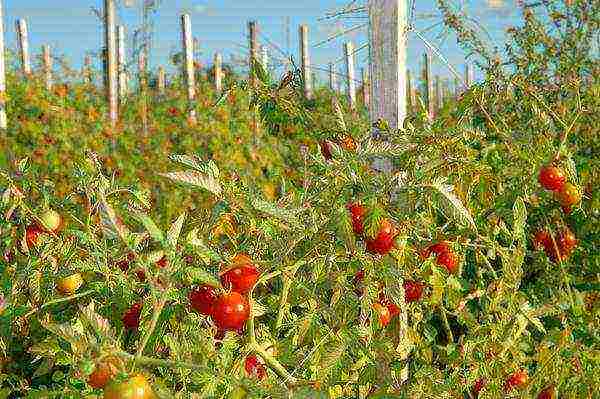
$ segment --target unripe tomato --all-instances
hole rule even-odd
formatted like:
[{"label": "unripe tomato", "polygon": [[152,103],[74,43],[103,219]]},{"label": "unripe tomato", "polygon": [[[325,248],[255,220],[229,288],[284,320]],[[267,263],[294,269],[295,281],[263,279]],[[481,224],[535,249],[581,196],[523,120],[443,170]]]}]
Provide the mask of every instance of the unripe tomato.
[{"label": "unripe tomato", "polygon": [[553,385],[551,385],[547,387],[538,394],[537,399],[554,399],[555,397],[555,389]]},{"label": "unripe tomato", "polygon": [[366,209],[362,204],[355,202],[357,203],[349,203],[347,206],[350,212],[351,216],[351,220],[353,231],[356,235],[362,235],[364,230],[364,224],[363,226],[364,218],[366,213]]},{"label": "unripe tomato", "polygon": [[527,383],[528,379],[528,375],[527,370],[522,369],[512,374],[506,381],[505,384],[505,391],[509,391],[514,388],[520,388],[524,387]]},{"label": "unripe tomato", "polygon": [[259,272],[256,267],[250,264],[233,267],[222,274],[220,278],[223,286],[241,294],[245,294],[250,291],[257,281],[259,276]]},{"label": "unripe tomato", "polygon": [[190,292],[188,297],[190,302],[191,307],[200,314],[209,315],[212,313],[212,308],[217,297],[214,287],[207,285],[203,285]]},{"label": "unripe tomato", "polygon": [[82,286],[84,282],[82,277],[80,273],[74,273],[57,281],[57,288],[62,294],[67,295],[72,295]]},{"label": "unripe tomato", "polygon": [[244,326],[250,314],[249,304],[246,298],[238,292],[231,292],[229,293],[224,293],[217,298],[213,306],[211,317],[212,319],[220,330],[241,330]]},{"label": "unripe tomato", "polygon": [[112,383],[106,386],[104,390],[104,399],[155,399],[156,397],[151,387],[146,378],[142,375],[136,375],[125,381],[120,383]]},{"label": "unripe tomato", "polygon": [[35,247],[38,244],[39,236],[44,233],[44,231],[36,225],[31,225],[26,228],[26,242],[28,247],[31,248]]},{"label": "unripe tomato", "polygon": [[256,376],[260,381],[266,377],[266,370],[265,365],[261,363],[256,355],[253,354],[246,357],[245,362],[245,370],[247,374],[251,377]]},{"label": "unripe tomato", "polygon": [[348,151],[355,151],[357,146],[355,141],[352,136],[348,135],[346,135],[341,139],[341,143],[342,147]]},{"label": "unripe tomato", "polygon": [[141,303],[135,303],[131,308],[126,311],[122,317],[122,321],[126,329],[131,330],[136,330],[139,328],[142,305]]},{"label": "unripe tomato", "polygon": [[396,229],[389,220],[385,219],[381,221],[379,230],[376,237],[373,239],[366,240],[366,247],[369,252],[378,254],[383,255],[387,254],[394,246],[394,240],[396,233]]},{"label": "unripe tomato", "polygon": [[453,274],[457,272],[459,263],[456,255],[451,251],[446,251],[448,252],[443,252],[437,255],[436,262],[437,264],[446,268],[449,273]]},{"label": "unripe tomato", "polygon": [[391,319],[391,316],[388,307],[383,305],[380,303],[374,303],[373,305],[373,309],[374,309],[378,316],[379,323],[380,323],[382,327],[386,327],[389,323]]},{"label": "unripe tomato", "polygon": [[581,193],[577,187],[570,183],[565,183],[557,195],[558,200],[563,207],[569,207],[580,202],[581,198]]},{"label": "unripe tomato", "polygon": [[331,147],[332,143],[327,140],[323,140],[319,142],[319,143],[322,155],[323,155],[326,160],[328,160],[332,159]]},{"label": "unripe tomato", "polygon": [[231,265],[233,266],[248,265],[252,265],[252,261],[250,257],[247,254],[243,253],[237,253],[231,261]]},{"label": "unripe tomato", "polygon": [[400,310],[396,304],[394,303],[382,293],[380,293],[379,298],[379,303],[384,306],[387,307],[389,313],[390,319],[399,314]]},{"label": "unripe tomato", "polygon": [[563,172],[558,168],[554,166],[550,165],[544,165],[540,170],[538,177],[538,181],[545,189],[553,191],[557,191],[562,189],[566,181],[566,178]]},{"label": "unripe tomato", "polygon": [[485,386],[487,383],[487,381],[485,379],[481,378],[477,380],[473,386],[472,391],[474,397],[477,398],[480,392]]},{"label": "unripe tomato", "polygon": [[417,301],[421,298],[424,286],[423,284],[417,281],[409,280],[405,280],[403,284],[404,289],[405,293],[405,301],[408,303]]},{"label": "unripe tomato", "polygon": [[107,360],[97,364],[94,370],[88,377],[88,384],[92,387],[96,389],[104,388],[108,383],[111,380],[117,375],[118,369],[116,365],[118,362],[114,359],[107,359]]},{"label": "unripe tomato", "polygon": [[55,233],[59,231],[63,224],[63,219],[59,213],[51,209],[49,209],[41,215],[40,219],[42,223],[42,227],[47,230]]}]

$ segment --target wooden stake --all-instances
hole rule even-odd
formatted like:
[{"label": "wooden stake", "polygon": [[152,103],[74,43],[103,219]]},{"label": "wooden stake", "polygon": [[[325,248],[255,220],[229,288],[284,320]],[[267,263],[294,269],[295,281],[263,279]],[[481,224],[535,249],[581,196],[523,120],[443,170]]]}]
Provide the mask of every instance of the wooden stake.
[{"label": "wooden stake", "polygon": [[364,107],[368,110],[370,109],[370,85],[369,81],[368,72],[366,68],[362,68],[361,72],[362,76],[362,98]]},{"label": "wooden stake", "polygon": [[371,121],[375,122],[380,119],[385,119],[393,130],[402,127],[406,116],[406,55],[407,5],[405,0],[369,0],[369,5],[371,81]]},{"label": "wooden stake", "polygon": [[473,75],[473,69],[471,64],[467,63],[465,67],[465,81],[467,89],[468,89],[472,86],[474,78]]},{"label": "wooden stake", "polygon": [[126,72],[125,49],[125,27],[120,24],[117,29],[118,55],[117,53],[118,73],[118,85],[119,97],[122,105],[127,95],[127,77]]},{"label": "wooden stake", "polygon": [[187,13],[181,16],[182,24],[183,45],[185,56],[185,75],[187,86],[187,90],[189,105],[189,119],[191,124],[195,125],[197,121],[196,117],[195,104],[194,104],[196,95],[195,88],[194,62],[193,55],[193,45],[190,16]]},{"label": "wooden stake", "polygon": [[336,92],[337,88],[336,83],[335,63],[329,63],[329,83],[330,89],[332,92]]},{"label": "wooden stake", "polygon": [[7,128],[6,101],[6,72],[5,55],[4,32],[4,26],[3,7],[2,0],[0,0],[0,129],[6,130]]},{"label": "wooden stake", "polygon": [[442,91],[441,80],[439,75],[435,75],[435,111],[436,117],[438,114],[442,107],[442,101],[443,96],[442,95]]},{"label": "wooden stake", "polygon": [[413,113],[417,105],[416,100],[413,95],[414,95],[412,79],[410,70],[407,70],[407,90],[408,94],[407,99],[407,114],[409,114]]},{"label": "wooden stake", "polygon": [[139,51],[138,65],[139,87],[142,103],[142,111],[141,109],[142,117],[142,122],[144,134],[147,135],[148,131],[148,107],[146,93],[147,82],[146,77],[146,51]]},{"label": "wooden stake", "polygon": [[166,75],[164,67],[160,66],[158,69],[157,82],[157,87],[159,95],[163,95],[165,94],[166,84]]},{"label": "wooden stake", "polygon": [[107,52],[106,56],[107,62],[107,75],[108,91],[107,93],[109,109],[109,116],[112,126],[116,126],[118,118],[118,86],[117,63],[116,29],[115,24],[115,4],[114,0],[104,0],[105,11],[105,44]]},{"label": "wooden stake", "polygon": [[42,52],[43,68],[45,79],[45,85],[47,90],[50,91],[52,88],[52,63],[50,51],[50,46],[46,44],[42,46]]},{"label": "wooden stake", "polygon": [[258,60],[258,49],[257,26],[257,21],[248,21],[249,41],[249,46],[250,50],[249,59],[249,67],[250,81],[253,86],[256,84],[256,78],[253,72],[253,64],[255,60]]},{"label": "wooden stake", "polygon": [[461,86],[459,78],[455,77],[454,82],[454,94],[456,99],[458,99],[460,95],[461,91]]},{"label": "wooden stake", "polygon": [[84,78],[84,82],[91,85],[92,81],[92,60],[90,55],[86,55],[84,59],[83,74]]},{"label": "wooden stake", "polygon": [[222,56],[220,53],[216,53],[214,59],[214,73],[215,89],[216,93],[221,94],[222,92],[222,77],[223,79],[222,70]]},{"label": "wooden stake", "polygon": [[299,44],[301,61],[301,65],[302,77],[304,85],[304,92],[306,99],[312,99],[312,87],[311,68],[309,51],[308,36],[308,25],[301,25],[299,28]]},{"label": "wooden stake", "polygon": [[344,44],[345,56],[345,61],[347,80],[347,92],[349,104],[351,110],[356,110],[356,94],[355,81],[354,58],[354,46],[352,42],[347,42]]},{"label": "wooden stake", "polygon": [[17,19],[17,33],[18,37],[22,70],[25,75],[31,75],[31,68],[29,51],[28,34],[27,22],[23,19]]},{"label": "wooden stake", "polygon": [[427,52],[424,56],[424,81],[425,89],[424,91],[429,121],[433,119],[435,114],[434,101],[434,97],[433,82],[431,74],[431,55]]},{"label": "wooden stake", "polygon": [[262,57],[261,61],[265,71],[268,70],[269,58],[268,50],[267,46],[263,45],[261,48],[261,57]]}]

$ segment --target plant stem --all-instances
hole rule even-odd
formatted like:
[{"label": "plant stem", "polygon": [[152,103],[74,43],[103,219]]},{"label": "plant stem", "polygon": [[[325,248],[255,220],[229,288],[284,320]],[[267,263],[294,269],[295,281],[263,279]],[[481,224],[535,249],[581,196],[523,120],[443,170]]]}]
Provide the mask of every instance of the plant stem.
[{"label": "plant stem", "polygon": [[207,367],[187,362],[177,361],[162,359],[153,358],[145,356],[141,356],[133,355],[129,353],[121,351],[116,353],[117,356],[125,358],[129,360],[133,360],[136,364],[140,364],[150,366],[161,366],[173,368],[182,368],[201,371],[203,370],[207,370]]},{"label": "plant stem", "polygon": [[265,362],[279,377],[283,379],[286,385],[292,385],[297,384],[298,380],[289,373],[277,360],[259,345],[255,342],[250,344],[250,349],[260,355]]},{"label": "plant stem", "polygon": [[144,337],[142,343],[138,349],[136,356],[136,362],[137,364],[137,359],[141,359],[144,350],[148,342],[156,327],[158,320],[166,302],[166,296],[162,296],[154,310],[153,316],[151,322],[150,327],[148,331]]},{"label": "plant stem", "polygon": [[449,343],[453,343],[454,341],[453,333],[452,332],[446,315],[446,311],[444,307],[442,306],[441,305],[440,310],[440,311],[442,319]]},{"label": "plant stem", "polygon": [[40,306],[33,309],[24,315],[21,319],[25,320],[33,314],[48,307],[56,304],[73,300],[82,297],[89,295],[95,292],[94,290],[89,290],[83,292],[66,297],[50,301]]}]

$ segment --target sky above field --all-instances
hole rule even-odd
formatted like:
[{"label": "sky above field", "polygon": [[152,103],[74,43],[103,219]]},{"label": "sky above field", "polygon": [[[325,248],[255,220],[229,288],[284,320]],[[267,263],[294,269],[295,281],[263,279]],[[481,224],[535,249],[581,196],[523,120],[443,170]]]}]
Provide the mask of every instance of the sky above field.
[{"label": "sky above field", "polygon": [[[254,19],[259,23],[261,43],[267,44],[274,64],[288,52],[298,59],[298,24],[308,24],[312,59],[321,80],[326,78],[325,71],[329,62],[335,62],[341,74],[344,68],[342,58],[344,41],[354,41],[356,49],[366,42],[367,28],[363,27],[341,37],[315,47],[315,45],[337,33],[367,23],[366,14],[356,14],[338,19],[327,18],[328,14],[346,7],[353,0],[163,0],[153,19],[155,24],[151,66],[168,65],[169,54],[180,50],[180,28],[179,15],[184,12],[191,14],[194,36],[199,40],[200,60],[209,65],[215,52],[222,52],[225,61],[245,58],[247,42],[246,35],[247,20]],[[39,53],[42,44],[50,44],[54,53],[66,56],[71,66],[80,67],[86,51],[96,51],[102,44],[102,27],[92,8],[101,8],[103,0],[3,0],[7,47],[16,47],[15,22],[17,18],[26,18],[29,25],[30,45],[34,53]],[[481,32],[489,45],[503,48],[504,36],[507,27],[519,23],[519,14],[514,0],[449,0],[451,4],[462,8],[482,28]],[[455,36],[444,31],[435,0],[416,0],[414,27],[437,47],[451,65],[463,72],[466,54],[457,46]],[[141,24],[140,0],[128,0],[134,7],[126,8],[120,0],[117,14],[120,22],[127,27],[130,47],[132,31]],[[409,37],[409,68],[415,73],[420,66],[426,46],[413,32]],[[439,58],[434,57],[433,72],[444,77],[450,76],[448,69]],[[369,52],[365,49],[355,53],[358,70],[366,64]],[[286,17],[290,20],[290,38],[288,50],[285,25]],[[363,0],[355,3],[365,4]]]}]

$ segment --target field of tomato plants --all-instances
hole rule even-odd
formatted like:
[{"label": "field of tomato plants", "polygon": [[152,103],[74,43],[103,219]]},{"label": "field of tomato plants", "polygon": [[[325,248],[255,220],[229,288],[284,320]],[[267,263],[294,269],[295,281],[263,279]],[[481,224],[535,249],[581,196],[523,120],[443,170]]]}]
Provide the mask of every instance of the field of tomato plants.
[{"label": "field of tomato plants", "polygon": [[[9,128],[0,134],[0,398],[381,398],[597,398],[600,391],[600,197],[599,193],[600,59],[594,45],[600,30],[599,1],[549,1],[534,13],[525,4],[521,24],[511,29],[503,60],[490,53],[443,0],[438,1],[447,25],[456,32],[465,50],[478,54],[485,78],[439,112],[432,122],[423,111],[410,114],[401,129],[391,130],[385,121],[369,122],[364,111],[350,111],[345,101],[322,88],[306,101],[297,70],[277,80],[255,62],[253,86],[231,72],[223,95],[216,94],[206,73],[198,72],[198,98],[189,106],[181,80],[175,75],[166,93],[157,96],[152,84],[141,94],[129,95],[116,128],[109,125],[103,90],[87,83],[59,83],[48,93],[40,76],[25,79],[13,66],[8,72],[7,92]],[[391,161],[391,171],[378,171],[372,166],[380,157]],[[196,109],[198,122],[192,125],[186,117],[190,106]]]}]

